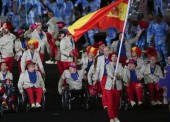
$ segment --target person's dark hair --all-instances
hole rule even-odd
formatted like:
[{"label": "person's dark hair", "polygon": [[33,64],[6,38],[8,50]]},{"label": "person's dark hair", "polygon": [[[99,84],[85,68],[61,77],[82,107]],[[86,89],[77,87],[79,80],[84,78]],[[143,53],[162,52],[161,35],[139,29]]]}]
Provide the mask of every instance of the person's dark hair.
[{"label": "person's dark hair", "polygon": [[163,18],[162,14],[159,14],[156,16],[162,19]]}]

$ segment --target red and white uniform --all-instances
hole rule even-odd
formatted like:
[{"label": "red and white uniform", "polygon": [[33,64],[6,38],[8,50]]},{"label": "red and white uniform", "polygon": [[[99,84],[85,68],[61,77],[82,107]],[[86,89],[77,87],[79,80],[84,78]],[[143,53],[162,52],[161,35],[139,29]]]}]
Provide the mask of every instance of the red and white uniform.
[{"label": "red and white uniform", "polygon": [[45,46],[49,55],[50,53],[50,47],[48,42],[47,39],[46,33],[43,31],[42,30],[43,36],[43,38],[41,39],[36,29],[31,33],[30,38],[33,39],[34,39],[38,41],[39,45],[37,49],[37,50],[40,54],[40,57],[43,63],[44,58],[45,48]]},{"label": "red and white uniform", "polygon": [[51,37],[53,36],[51,34],[47,32],[46,34],[48,43],[49,43],[50,49],[50,55],[51,59],[55,58],[55,57],[57,54],[58,49],[57,48],[55,44],[56,40],[56,37],[55,39]]},{"label": "red and white uniform", "polygon": [[70,64],[70,63],[74,61],[74,59],[71,55],[70,57],[70,52],[74,50],[75,48],[75,44],[73,39],[71,43],[71,39],[70,39],[66,36],[61,40],[60,45],[61,59],[63,69],[62,70],[62,74],[66,68],[67,69]]},{"label": "red and white uniform", "polygon": [[141,72],[144,76],[145,83],[147,84],[150,96],[150,100],[153,101],[161,101],[161,96],[163,92],[162,88],[161,90],[158,84],[160,78],[163,78],[163,74],[160,66],[158,65],[156,65],[154,69],[154,73],[152,75],[151,71],[151,67],[150,64],[145,64],[147,65],[143,65],[141,69]]},{"label": "red and white uniform", "polygon": [[142,93],[143,89],[143,86],[138,79],[144,78],[143,77],[143,76],[139,70],[137,69],[134,70],[136,76],[133,76],[137,78],[136,81],[131,81],[131,77],[133,77],[130,71],[127,67],[125,67],[123,73],[123,80],[125,81],[127,85],[127,89],[126,90],[128,95],[129,101],[130,102],[135,101],[134,98],[134,93],[136,94],[137,100],[138,102],[142,102],[143,97]]},{"label": "red and white uniform", "polygon": [[[34,102],[39,103],[41,103],[42,95],[43,92],[41,92],[47,90],[45,89],[45,85],[40,73],[41,72],[36,71],[36,77],[37,75],[36,82],[37,83],[32,84],[34,83],[32,83],[27,70],[25,72],[21,73],[20,78],[19,76],[18,87],[20,93],[23,93],[24,88],[28,94],[28,95],[30,99],[30,103],[33,104]],[[34,101],[33,91],[34,92],[36,93],[36,101]]]},{"label": "red and white uniform", "polygon": [[105,85],[105,89],[107,98],[107,106],[108,114],[110,119],[118,118],[119,109],[120,99],[120,92],[122,89],[122,83],[121,81],[123,72],[123,68],[121,63],[118,64],[118,67],[116,73],[120,74],[119,75],[118,77],[115,77],[115,81],[114,79],[113,81],[115,72],[116,69],[111,62],[110,63],[106,65],[107,74],[108,74],[107,80]]},{"label": "red and white uniform", "polygon": [[23,53],[23,55],[21,59],[21,71],[24,72],[26,68],[26,63],[28,60],[32,60],[33,63],[37,64],[40,71],[40,72],[44,74],[45,73],[43,65],[38,52],[35,50],[34,51],[33,56],[31,53],[29,49],[27,50]]},{"label": "red and white uniform", "polygon": [[102,101],[103,107],[107,106],[107,98],[106,93],[105,86],[107,79],[108,76],[106,75],[104,75],[105,65],[106,61],[105,63],[105,56],[103,55],[104,56],[99,56],[97,60],[97,73],[95,74],[95,78],[96,80],[99,79],[102,91]]},{"label": "red and white uniform", "polygon": [[57,38],[57,36],[59,32],[59,31],[57,23],[58,21],[56,17],[54,17],[50,18],[51,19],[47,22],[48,28],[48,32],[54,37],[52,38]]},{"label": "red and white uniform", "polygon": [[8,69],[10,72],[12,69],[12,67],[14,58],[14,54],[13,50],[14,46],[14,41],[16,38],[16,36],[10,33],[8,34],[10,35],[3,35],[0,39],[0,51],[2,55],[2,59],[7,63]]},{"label": "red and white uniform", "polygon": [[18,63],[18,67],[20,74],[21,72],[21,68],[20,64],[22,55],[23,55],[23,51],[19,49],[23,48],[19,37],[16,41],[15,39],[15,46],[14,44],[15,54],[15,59]]},{"label": "red and white uniform", "polygon": [[56,61],[57,59],[57,65],[61,76],[63,71],[64,71],[62,65],[61,58],[60,45],[60,41],[57,40],[55,43],[55,44],[57,47],[57,53],[55,57]]}]

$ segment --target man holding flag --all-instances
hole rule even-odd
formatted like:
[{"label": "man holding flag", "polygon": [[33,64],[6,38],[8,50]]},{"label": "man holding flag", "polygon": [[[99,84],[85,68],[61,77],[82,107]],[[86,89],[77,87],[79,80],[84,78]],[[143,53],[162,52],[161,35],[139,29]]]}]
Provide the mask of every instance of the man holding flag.
[{"label": "man holding flag", "polygon": [[[129,6],[128,1],[130,4],[130,0],[119,0],[116,2],[112,3],[109,5],[105,7],[87,15],[81,18],[74,23],[72,25],[68,27],[68,31],[72,34],[75,41],[77,42],[80,38],[82,36],[89,30],[94,29],[106,30],[107,29],[110,27],[113,27],[122,32],[121,36],[120,37],[120,46],[119,46],[117,51],[115,52],[118,52],[118,60],[117,58],[115,73],[113,77],[114,77],[115,80],[115,75],[117,72],[117,67],[119,63],[121,48],[122,50],[122,43],[124,39],[125,26],[127,21],[127,18],[129,10]],[[106,59],[101,56],[100,56],[97,62],[97,68],[98,70],[101,69],[100,74],[100,81],[104,75],[105,76],[103,80],[104,81],[106,81],[108,76],[107,77],[107,72],[104,72],[107,70],[103,70],[106,68],[100,68],[99,65],[101,61],[104,61],[104,64],[101,66],[108,63],[107,58]],[[106,100],[107,102],[107,97],[105,94],[105,89],[102,90],[104,91],[104,94],[102,94],[103,106],[107,108],[108,106]],[[110,120],[110,122],[120,122],[116,115],[116,119],[111,117]],[[109,48],[106,47],[105,50],[107,50],[107,52],[106,57],[107,57],[109,49]],[[102,84],[103,88],[106,84],[107,83],[102,82]],[[100,57],[104,59],[99,61]],[[140,34],[138,34],[136,38],[138,38]],[[113,83],[114,82],[110,83],[113,84]]]}]

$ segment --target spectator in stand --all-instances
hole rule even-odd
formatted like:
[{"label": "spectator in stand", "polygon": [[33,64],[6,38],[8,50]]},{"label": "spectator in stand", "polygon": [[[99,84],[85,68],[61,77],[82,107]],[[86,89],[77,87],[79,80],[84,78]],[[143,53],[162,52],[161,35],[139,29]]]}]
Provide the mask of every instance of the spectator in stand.
[{"label": "spectator in stand", "polygon": [[[84,35],[86,42],[83,46],[84,47],[86,47],[90,45],[89,42],[90,44],[89,40],[90,41],[88,34],[88,33],[87,31]],[[83,12],[82,15],[83,16],[87,15],[87,13],[88,15],[90,10],[89,9],[91,8],[87,7],[86,7]]]},{"label": "spectator in stand", "polygon": [[20,16],[21,18],[20,22],[21,20],[21,27],[28,28],[29,26],[30,25],[34,23],[34,19],[36,14],[34,12],[34,1],[32,0],[27,1],[29,0],[21,0],[21,7],[18,14],[22,16]]},{"label": "spectator in stand", "polygon": [[170,0],[166,0],[166,5],[167,9],[165,10],[170,11]]},{"label": "spectator in stand", "polygon": [[76,0],[75,5],[74,3],[75,8],[76,6],[77,8],[80,3],[82,5],[82,9],[85,10],[89,5],[89,4],[88,0]]},{"label": "spectator in stand", "polygon": [[14,27],[15,27],[14,33],[15,32],[17,32],[20,28],[20,20],[21,22],[20,17],[19,11],[21,8],[21,0],[13,0],[12,4],[12,8],[11,8],[14,15],[13,22],[12,22]]},{"label": "spectator in stand", "polygon": [[137,18],[138,20],[138,28],[137,32],[139,32],[141,28],[142,30],[143,28],[143,31],[138,40],[136,43],[136,44],[141,50],[145,50],[147,47],[147,32],[148,24],[145,20],[144,22],[144,17],[143,13],[140,13]]},{"label": "spectator in stand", "polygon": [[65,0],[56,0],[57,7],[57,11],[58,11],[56,14],[56,16],[58,20],[59,21],[63,22],[64,21],[63,18],[64,10],[66,9],[66,5],[64,1]]},{"label": "spectator in stand", "polygon": [[154,3],[155,15],[159,15],[159,14],[163,15],[163,1],[161,0],[154,0]]},{"label": "spectator in stand", "polygon": [[117,35],[117,31],[116,28],[110,27],[109,29],[108,27],[106,34],[107,34],[106,38],[107,46],[110,47],[112,43],[112,39],[113,41],[115,39]]},{"label": "spectator in stand", "polygon": [[148,16],[149,21],[149,25],[147,31],[147,41],[148,47],[152,45],[153,45],[152,43],[152,39],[151,41],[153,33],[152,28],[154,23],[155,24],[156,23],[154,14],[153,13],[149,13]]},{"label": "spectator in stand", "polygon": [[70,25],[70,23],[72,23],[75,19],[74,11],[74,7],[72,1],[68,0],[64,0],[66,6],[65,10],[63,14],[65,15],[63,15],[64,19],[63,17],[65,23],[67,24],[65,25]]},{"label": "spectator in stand", "polygon": [[42,11],[41,10],[42,8],[40,0],[34,0],[34,13],[36,13],[35,20],[36,21],[42,21]]},{"label": "spectator in stand", "polygon": [[52,36],[53,39],[56,39],[59,32],[58,25],[57,24],[58,20],[57,19],[54,15],[53,12],[48,12],[48,17],[50,18],[48,22],[47,23],[48,27],[48,31]]},{"label": "spectator in stand", "polygon": [[11,12],[11,7],[12,1],[10,0],[2,0],[2,5],[1,16],[4,16],[6,7],[8,8],[8,12]]},{"label": "spectator in stand", "polygon": [[99,9],[100,9],[101,0],[89,0],[90,12],[91,13],[98,10]]},{"label": "spectator in stand", "polygon": [[48,11],[52,11],[54,14],[55,17],[57,14],[58,13],[56,0],[47,0],[49,1],[46,0],[45,3],[48,9]]},{"label": "spectator in stand", "polygon": [[[152,25],[152,29],[154,41],[155,47],[158,52],[165,57],[164,58],[164,59],[167,64],[167,49],[166,40],[170,29],[167,23],[162,20],[163,16],[162,18],[162,15],[157,15],[156,18],[156,22]],[[163,58],[162,56],[162,60],[163,62]]]}]

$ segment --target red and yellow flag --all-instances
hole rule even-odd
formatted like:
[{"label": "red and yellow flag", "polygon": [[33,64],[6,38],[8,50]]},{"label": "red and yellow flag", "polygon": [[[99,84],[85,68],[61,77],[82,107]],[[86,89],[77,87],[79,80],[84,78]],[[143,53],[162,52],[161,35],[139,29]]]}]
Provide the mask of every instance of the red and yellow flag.
[{"label": "red and yellow flag", "polygon": [[68,30],[73,36],[75,41],[77,42],[80,37],[86,32],[89,30],[96,28],[102,30],[104,30],[110,27],[114,27],[120,31],[124,30],[123,29],[124,23],[126,16],[126,14],[128,6],[128,0],[119,0],[116,2],[112,3],[109,5],[105,7],[87,15],[81,18],[74,23],[70,26],[69,25]]}]

